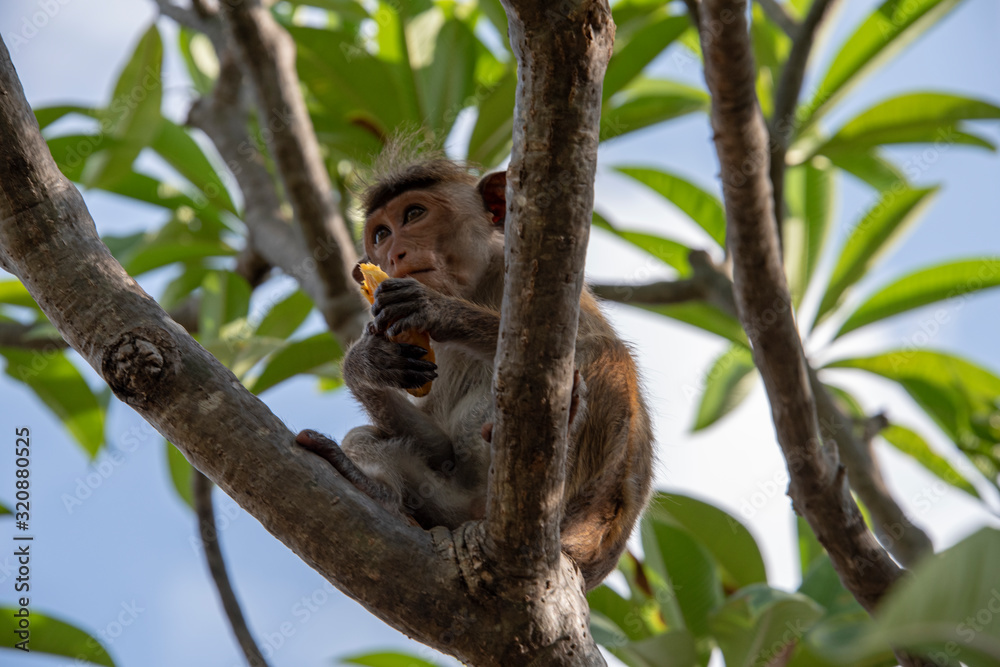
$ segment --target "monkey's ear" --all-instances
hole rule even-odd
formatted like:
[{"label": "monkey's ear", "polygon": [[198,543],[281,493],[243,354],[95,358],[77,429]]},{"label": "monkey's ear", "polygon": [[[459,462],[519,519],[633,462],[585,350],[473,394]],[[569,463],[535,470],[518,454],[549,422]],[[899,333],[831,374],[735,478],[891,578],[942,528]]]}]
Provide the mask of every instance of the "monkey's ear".
[{"label": "monkey's ear", "polygon": [[360,264],[370,262],[366,256],[360,259],[353,269],[351,274],[354,280],[360,285],[364,285],[364,277],[360,268]]},{"label": "monkey's ear", "polygon": [[493,224],[501,227],[504,225],[506,210],[506,171],[500,171],[488,174],[482,178],[478,185],[478,189],[488,212],[492,215]]}]

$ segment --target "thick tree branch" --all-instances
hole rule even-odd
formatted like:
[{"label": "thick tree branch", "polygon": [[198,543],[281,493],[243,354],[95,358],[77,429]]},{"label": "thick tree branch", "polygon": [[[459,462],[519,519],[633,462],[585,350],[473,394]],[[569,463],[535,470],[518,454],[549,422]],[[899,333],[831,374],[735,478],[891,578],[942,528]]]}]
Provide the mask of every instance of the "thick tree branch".
[{"label": "thick tree branch", "polygon": [[259,0],[229,0],[222,5],[222,11],[242,65],[252,82],[257,98],[260,124],[267,129],[268,143],[304,238],[313,255],[315,266],[326,288],[331,307],[329,314],[331,331],[342,340],[351,340],[359,335],[366,310],[350,275],[357,258],[351,235],[334,202],[332,186],[320,153],[298,81],[295,63],[295,45],[291,38],[277,23]]},{"label": "thick tree branch", "polygon": [[[559,523],[566,464],[568,421],[584,263],[592,213],[603,77],[613,47],[614,27],[607,0],[571,1],[552,6],[527,0],[503,0],[508,16],[510,42],[518,62],[512,158],[507,174],[506,273],[495,384],[497,409],[485,529],[502,571],[509,574],[512,582],[503,595],[544,597],[561,558]],[[565,626],[544,664],[604,664],[586,625],[587,603],[578,593],[561,612],[576,620]],[[552,633],[559,625],[542,625],[537,631]]]},{"label": "thick tree branch", "polygon": [[768,173],[767,135],[755,94],[755,75],[745,16],[747,0],[705,0],[702,24],[710,23],[715,30],[702,30],[701,37],[706,66],[706,81],[712,96],[712,124],[720,163],[727,217],[727,240],[734,263],[735,295],[739,317],[753,346],[754,358],[766,386],[779,443],[788,464],[791,479],[789,493],[797,512],[804,516],[826,549],[845,586],[869,612],[903,573],[867,529],[849,490],[844,467],[839,464],[837,450],[823,444],[801,343],[797,331],[780,256]]},{"label": "thick tree branch", "polygon": [[[784,215],[784,185],[788,144],[795,129],[795,113],[808,61],[819,25],[829,9],[838,0],[815,0],[794,37],[793,43],[781,75],[775,95],[773,114],[769,128],[770,140],[770,179],[773,185],[774,211],[779,238],[781,238]],[[766,8],[767,3],[761,2],[762,6]]]},{"label": "thick tree branch", "polygon": [[250,667],[267,667],[267,663],[260,651],[251,633],[244,617],[234,590],[229,579],[216,525],[212,496],[213,482],[198,470],[192,469],[192,487],[201,543],[204,550],[210,575],[219,594],[226,616],[229,620],[231,628]]}]

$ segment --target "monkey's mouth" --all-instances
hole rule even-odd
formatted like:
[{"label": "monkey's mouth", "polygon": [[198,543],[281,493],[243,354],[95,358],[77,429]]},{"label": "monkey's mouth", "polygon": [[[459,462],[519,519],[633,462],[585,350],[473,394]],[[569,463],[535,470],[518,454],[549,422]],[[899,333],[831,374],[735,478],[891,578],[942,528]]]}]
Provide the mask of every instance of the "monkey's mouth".
[{"label": "monkey's mouth", "polygon": [[416,275],[429,273],[435,270],[432,268],[424,268],[426,269],[421,269],[408,272],[402,277],[412,277]]}]

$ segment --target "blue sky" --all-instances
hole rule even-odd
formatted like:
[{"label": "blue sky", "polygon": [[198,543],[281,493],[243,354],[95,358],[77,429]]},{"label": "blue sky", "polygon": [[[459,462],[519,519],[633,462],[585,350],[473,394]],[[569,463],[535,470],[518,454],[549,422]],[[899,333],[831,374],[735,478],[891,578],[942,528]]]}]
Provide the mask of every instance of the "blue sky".
[{"label": "blue sky", "polygon": [[[223,620],[199,552],[191,546],[195,533],[192,513],[177,499],[166,474],[164,442],[130,410],[118,404],[111,410],[107,428],[109,447],[118,452],[90,462],[35,398],[3,376],[0,434],[25,424],[33,428],[33,520],[35,531],[32,609],[61,617],[105,638],[118,665],[162,667],[186,664],[228,667],[243,662]],[[765,493],[767,502],[745,517],[765,551],[772,583],[794,586],[791,518],[782,483],[783,469],[760,386],[727,422],[694,437],[688,432],[702,375],[724,345],[683,327],[613,305],[609,310],[619,330],[635,344],[656,416],[659,458],[658,487],[703,496],[737,513],[754,494]],[[408,646],[426,658],[431,655],[337,592],[221,493],[216,494],[224,545],[232,577],[254,632],[272,652],[271,665],[330,665],[332,657],[378,648]],[[38,106],[64,102],[102,104],[131,46],[155,15],[153,3],[140,0],[7,0],[0,5],[0,32],[10,46],[45,6],[56,9],[12,54],[29,101]],[[1000,254],[1000,159],[993,153],[953,147],[930,163],[918,182],[944,182],[944,190],[921,223],[862,285],[864,292],[907,270],[949,258]],[[857,89],[829,118],[833,126],[891,93],[916,90],[945,90],[1000,102],[999,4],[991,0],[966,0],[949,18]],[[603,146],[597,199],[625,227],[659,230],[697,242],[699,232],[668,206],[607,171],[616,164],[658,164],[718,191],[716,161],[706,118],[698,115]],[[991,519],[979,509],[950,491],[942,493],[924,472],[889,450],[879,450],[894,492],[943,547]],[[340,436],[363,418],[346,393],[317,394],[311,380],[292,381],[263,395],[267,403],[294,430],[310,426]],[[1000,291],[966,302],[933,338],[932,345],[958,352],[1000,371],[1000,348],[995,343],[1000,317]],[[653,279],[668,272],[597,232],[592,239],[589,273],[594,280],[622,279],[621,262],[629,263],[631,276]],[[121,233],[161,221],[161,213],[94,192],[85,195],[100,231]],[[916,313],[844,341],[844,354],[905,346],[921,328],[923,315]],[[871,409],[885,408],[902,421],[937,434],[893,386],[843,376],[844,383],[857,389]],[[876,4],[869,0],[845,0],[823,37],[816,59],[821,69],[856,24]],[[841,177],[838,234],[872,202],[869,190]],[[191,96],[174,59],[165,78],[167,109],[180,120]],[[658,73],[702,85],[701,72],[667,53],[654,66]],[[27,657],[3,651],[0,661],[13,667],[66,664],[34,654]],[[13,457],[0,455],[0,500],[10,505]],[[13,588],[0,555],[0,605],[13,600]],[[890,152],[901,162],[919,160],[921,151],[904,147]],[[983,123],[984,134],[1000,140],[1000,127]],[[164,277],[153,276],[146,286],[155,291]],[[939,435],[934,441],[948,455],[948,445]],[[81,503],[68,505],[65,498],[86,496]]]}]

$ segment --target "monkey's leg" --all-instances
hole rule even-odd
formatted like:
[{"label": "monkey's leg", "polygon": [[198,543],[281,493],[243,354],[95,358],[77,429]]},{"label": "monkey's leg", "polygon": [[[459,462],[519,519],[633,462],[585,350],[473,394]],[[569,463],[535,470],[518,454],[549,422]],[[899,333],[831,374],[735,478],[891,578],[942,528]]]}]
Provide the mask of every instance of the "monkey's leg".
[{"label": "monkey's leg", "polygon": [[387,486],[372,479],[361,470],[344,452],[336,442],[313,430],[304,430],[296,436],[296,442],[301,446],[328,461],[336,470],[356,487],[390,512],[403,517],[410,523],[414,523],[413,519],[402,512],[400,508],[401,502],[399,496]]}]

